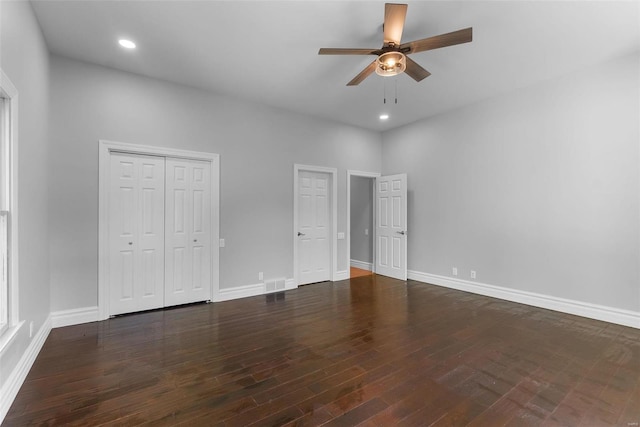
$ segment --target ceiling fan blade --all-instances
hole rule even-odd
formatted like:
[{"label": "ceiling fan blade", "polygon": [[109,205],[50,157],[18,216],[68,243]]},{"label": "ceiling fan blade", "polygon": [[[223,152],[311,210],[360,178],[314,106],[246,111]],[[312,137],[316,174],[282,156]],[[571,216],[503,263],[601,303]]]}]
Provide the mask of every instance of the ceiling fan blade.
[{"label": "ceiling fan blade", "polygon": [[374,61],[370,64],[347,84],[347,86],[354,86],[359,84],[366,78],[374,72],[376,67],[376,61]]},{"label": "ceiling fan blade", "polygon": [[409,50],[405,53],[413,53],[436,49],[449,46],[470,42],[472,41],[472,27],[448,33],[423,39],[405,43],[400,46],[400,48],[404,53],[404,49],[409,48]]},{"label": "ceiling fan blade", "polygon": [[362,55],[375,54],[376,49],[370,49],[348,48],[321,48],[318,53],[320,55]]},{"label": "ceiling fan blade", "polygon": [[400,45],[401,38],[405,21],[407,10],[407,4],[399,4],[385,3],[385,15],[383,27],[384,35],[384,44],[385,46],[392,43],[395,45]]},{"label": "ceiling fan blade", "polygon": [[425,78],[431,75],[431,73],[418,64],[410,58],[406,56],[406,66],[405,73],[407,74],[416,81],[419,82]]}]

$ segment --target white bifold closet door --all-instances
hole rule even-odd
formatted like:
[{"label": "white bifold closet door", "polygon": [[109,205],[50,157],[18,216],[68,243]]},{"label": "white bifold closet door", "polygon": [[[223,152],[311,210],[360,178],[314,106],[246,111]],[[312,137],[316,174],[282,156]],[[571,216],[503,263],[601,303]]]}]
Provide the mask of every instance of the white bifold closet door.
[{"label": "white bifold closet door", "polygon": [[160,157],[112,153],[111,160],[109,199],[109,270],[110,314],[112,315],[158,308],[164,306],[164,252],[165,248],[164,235],[164,215],[165,159]]},{"label": "white bifold closet door", "polygon": [[211,166],[210,162],[121,153],[112,153],[110,163],[109,216],[109,314],[114,315],[194,302],[211,300]]},{"label": "white bifold closet door", "polygon": [[165,305],[169,306],[211,299],[211,261],[211,195],[210,182],[211,166],[209,162],[166,158],[166,207],[165,230],[166,241],[165,284]]}]

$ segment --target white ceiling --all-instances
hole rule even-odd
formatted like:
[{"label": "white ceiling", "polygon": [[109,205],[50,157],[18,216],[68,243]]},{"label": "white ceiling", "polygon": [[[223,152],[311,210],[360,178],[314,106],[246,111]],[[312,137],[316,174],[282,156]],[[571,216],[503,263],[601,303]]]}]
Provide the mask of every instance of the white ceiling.
[{"label": "white ceiling", "polygon": [[[358,1],[82,1],[31,0],[51,52],[64,56],[233,96],[379,131],[386,130],[524,86],[588,67],[596,63],[640,50],[640,10],[638,2],[529,1],[410,1],[402,41],[411,41],[472,26],[474,42],[416,54],[410,56],[433,74],[418,84],[406,75],[384,79],[374,74],[357,87],[344,86],[373,59],[369,56],[318,56],[319,47],[377,48],[381,46],[384,2]],[[126,51],[117,45],[117,38],[133,39],[139,47],[134,51]],[[392,117],[384,123],[377,117],[385,111]],[[398,104],[393,103],[397,84]],[[387,104],[382,104],[386,85]]]}]

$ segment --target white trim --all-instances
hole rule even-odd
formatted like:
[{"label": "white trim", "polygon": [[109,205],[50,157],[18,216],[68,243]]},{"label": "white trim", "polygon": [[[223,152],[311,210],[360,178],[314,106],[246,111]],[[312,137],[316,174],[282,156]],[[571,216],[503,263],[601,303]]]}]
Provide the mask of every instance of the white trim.
[{"label": "white trim", "polygon": [[493,285],[463,280],[449,277],[409,270],[408,275],[409,279],[422,282],[500,299],[589,318],[608,322],[640,329],[640,312],[637,312],[578,301],[525,291],[516,290]]},{"label": "white trim", "polygon": [[373,271],[373,263],[362,261],[351,259],[350,262],[350,266],[352,267],[370,271]]},{"label": "white trim", "polygon": [[248,297],[260,295],[264,293],[264,283],[260,283],[258,284],[247,285],[230,288],[224,288],[219,290],[218,297],[214,301],[218,302],[231,300]]},{"label": "white trim", "polygon": [[26,378],[34,362],[51,330],[51,316],[47,318],[32,340],[15,367],[0,389],[0,424],[3,421]]},{"label": "white trim", "polygon": [[296,284],[294,279],[292,278],[285,280],[285,288],[286,290],[290,290],[297,289],[298,287]]},{"label": "white trim", "polygon": [[294,194],[293,219],[293,276],[296,286],[300,284],[298,268],[298,240],[297,236],[298,228],[298,177],[300,171],[318,172],[330,174],[332,183],[331,188],[331,215],[332,219],[331,230],[331,245],[332,249],[331,260],[331,281],[337,281],[339,276],[337,268],[337,174],[337,168],[294,164],[293,187]]},{"label": "white trim", "polygon": [[350,278],[350,271],[348,270],[343,270],[341,271],[337,271],[335,277],[332,281],[334,282],[344,280],[346,280]]},{"label": "white trim", "polygon": [[[351,257],[351,228],[350,215],[351,193],[351,177],[354,176],[369,178],[373,178],[374,181],[372,191],[373,202],[372,207],[372,220],[373,226],[371,231],[373,239],[372,250],[373,263],[370,271],[374,271],[377,240],[375,234],[376,230],[375,187],[375,178],[381,177],[381,174],[376,172],[370,172],[351,170],[347,170],[347,207],[346,220],[347,224],[346,231],[346,236],[347,244],[345,257],[348,265]],[[348,273],[348,279],[350,276],[350,270]]]},{"label": "white trim", "polygon": [[51,313],[52,328],[55,328],[80,324],[98,321],[99,319],[99,313],[97,305],[90,307],[86,307],[74,309],[58,311]]},{"label": "white trim", "polygon": [[111,152],[119,152],[131,154],[139,154],[207,161],[211,162],[211,263],[211,297],[213,301],[217,300],[219,291],[219,269],[220,201],[220,154],[192,151],[179,149],[133,144],[103,140],[99,140],[99,245],[98,276],[98,320],[103,320],[109,318],[109,296],[107,284],[109,283],[108,270],[108,205],[109,165]]},{"label": "white trim", "polygon": [[10,327],[3,332],[0,336],[0,361],[4,355],[5,349],[9,348],[13,342],[18,333],[25,321],[23,320],[17,324]]},{"label": "white trim", "polygon": [[9,186],[4,190],[8,192],[9,228],[9,236],[10,240],[8,249],[9,257],[8,275],[7,279],[9,289],[8,312],[8,330],[18,325],[19,319],[19,223],[18,175],[19,119],[19,95],[16,88],[5,73],[0,68],[0,88],[10,100],[10,130],[8,152],[8,163],[2,166],[9,168]]},{"label": "white trim", "polygon": [[262,295],[296,289],[297,287],[293,278],[285,279],[285,289],[281,289],[267,292],[265,289],[265,283],[261,283],[220,289],[218,297],[215,302],[227,301],[236,299]]}]

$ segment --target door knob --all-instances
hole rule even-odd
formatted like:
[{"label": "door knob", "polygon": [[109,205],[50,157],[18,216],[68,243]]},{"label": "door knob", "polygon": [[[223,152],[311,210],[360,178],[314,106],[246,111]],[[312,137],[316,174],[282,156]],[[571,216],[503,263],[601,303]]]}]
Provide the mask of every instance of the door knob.
[{"label": "door knob", "polygon": [[132,242],[127,243],[130,245],[131,245],[134,243]]},{"label": "door knob", "polygon": [[193,242],[197,242],[197,239],[194,239]]},{"label": "door knob", "polygon": [[406,234],[405,231],[397,231],[398,234],[405,235]]},{"label": "door knob", "polygon": [[306,234],[299,232],[296,234],[299,236],[303,236]]}]

